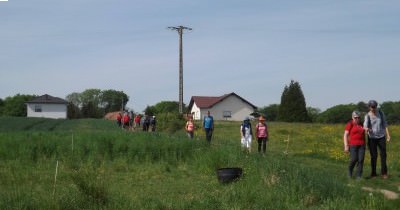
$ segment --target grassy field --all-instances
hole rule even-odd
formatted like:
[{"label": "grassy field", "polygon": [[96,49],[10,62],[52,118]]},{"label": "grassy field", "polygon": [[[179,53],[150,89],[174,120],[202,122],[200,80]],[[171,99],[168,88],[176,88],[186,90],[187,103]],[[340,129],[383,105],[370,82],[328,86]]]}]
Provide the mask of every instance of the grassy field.
[{"label": "grassy field", "polygon": [[[305,209],[397,209],[400,205],[400,199],[388,199],[379,190],[386,190],[400,194],[400,161],[398,155],[400,148],[400,126],[391,126],[392,141],[388,145],[388,155],[389,179],[363,179],[359,181],[348,179],[346,172],[348,157],[343,151],[342,140],[344,125],[305,124],[295,123],[269,123],[270,138],[265,156],[258,154],[255,141],[250,155],[240,149],[239,130],[240,122],[217,122],[213,139],[211,145],[206,144],[203,131],[197,131],[194,140],[189,140],[182,131],[175,134],[157,133],[129,132],[117,128],[113,121],[88,119],[80,120],[60,120],[16,118],[0,118],[0,209]],[[222,167],[242,167],[245,175],[235,183],[223,184],[218,182],[215,170]],[[369,153],[365,156],[364,178],[370,174]]]}]

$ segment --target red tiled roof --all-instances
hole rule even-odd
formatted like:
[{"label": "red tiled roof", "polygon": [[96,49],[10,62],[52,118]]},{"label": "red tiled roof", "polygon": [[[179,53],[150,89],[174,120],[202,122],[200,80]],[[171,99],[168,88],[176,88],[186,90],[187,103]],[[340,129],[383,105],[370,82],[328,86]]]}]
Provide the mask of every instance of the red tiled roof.
[{"label": "red tiled roof", "polygon": [[45,104],[67,104],[68,102],[66,100],[56,97],[51,96],[47,94],[40,96],[35,98],[30,101],[26,102],[27,103]]}]

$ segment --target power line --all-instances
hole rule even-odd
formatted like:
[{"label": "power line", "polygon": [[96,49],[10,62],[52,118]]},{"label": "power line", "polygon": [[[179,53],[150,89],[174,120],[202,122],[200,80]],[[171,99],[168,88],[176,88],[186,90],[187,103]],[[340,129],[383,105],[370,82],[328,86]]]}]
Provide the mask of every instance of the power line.
[{"label": "power line", "polygon": [[183,109],[183,50],[182,41],[183,31],[186,30],[191,30],[193,29],[188,27],[182,26],[178,26],[176,27],[168,27],[168,29],[177,31],[179,35],[179,113],[181,113],[182,115]]}]

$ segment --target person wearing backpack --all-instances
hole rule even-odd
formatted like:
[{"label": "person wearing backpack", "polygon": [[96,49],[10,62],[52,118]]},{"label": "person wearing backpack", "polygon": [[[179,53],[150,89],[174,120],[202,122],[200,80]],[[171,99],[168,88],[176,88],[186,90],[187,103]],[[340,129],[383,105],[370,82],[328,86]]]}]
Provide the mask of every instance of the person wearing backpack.
[{"label": "person wearing backpack", "polygon": [[343,138],[344,144],[344,152],[350,152],[350,159],[348,167],[348,174],[349,178],[352,178],[354,168],[357,164],[356,175],[356,179],[360,179],[362,177],[363,167],[365,152],[365,131],[362,123],[360,119],[360,113],[357,111],[352,111],[352,119],[346,124]]},{"label": "person wearing backpack", "polygon": [[363,126],[368,135],[368,146],[370,151],[371,161],[371,178],[377,177],[376,168],[378,153],[377,149],[379,148],[381,164],[381,176],[383,179],[387,179],[388,175],[386,159],[387,156],[386,151],[386,141],[389,142],[390,140],[390,136],[388,127],[384,113],[379,109],[377,108],[378,104],[375,100],[371,100],[368,102],[369,112],[365,116],[364,120],[364,124]]},{"label": "person wearing backpack", "polygon": [[266,152],[266,146],[268,139],[268,128],[266,123],[265,122],[265,118],[262,116],[260,116],[258,120],[260,120],[259,121],[256,126],[256,136],[258,143],[258,152],[261,153],[261,147],[264,155]]},{"label": "person wearing backpack", "polygon": [[243,122],[240,127],[241,140],[241,144],[244,149],[248,152],[251,152],[252,133],[252,128],[249,117],[245,117],[244,121]]}]

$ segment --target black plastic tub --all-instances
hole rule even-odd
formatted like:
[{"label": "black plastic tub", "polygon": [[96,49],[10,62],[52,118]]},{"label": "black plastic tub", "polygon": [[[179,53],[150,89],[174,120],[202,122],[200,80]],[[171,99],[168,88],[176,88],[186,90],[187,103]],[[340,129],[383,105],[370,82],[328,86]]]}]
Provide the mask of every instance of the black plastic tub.
[{"label": "black plastic tub", "polygon": [[218,180],[222,183],[229,183],[237,180],[243,175],[243,171],[242,168],[236,167],[231,167],[227,168],[221,168],[217,169],[217,174]]}]

